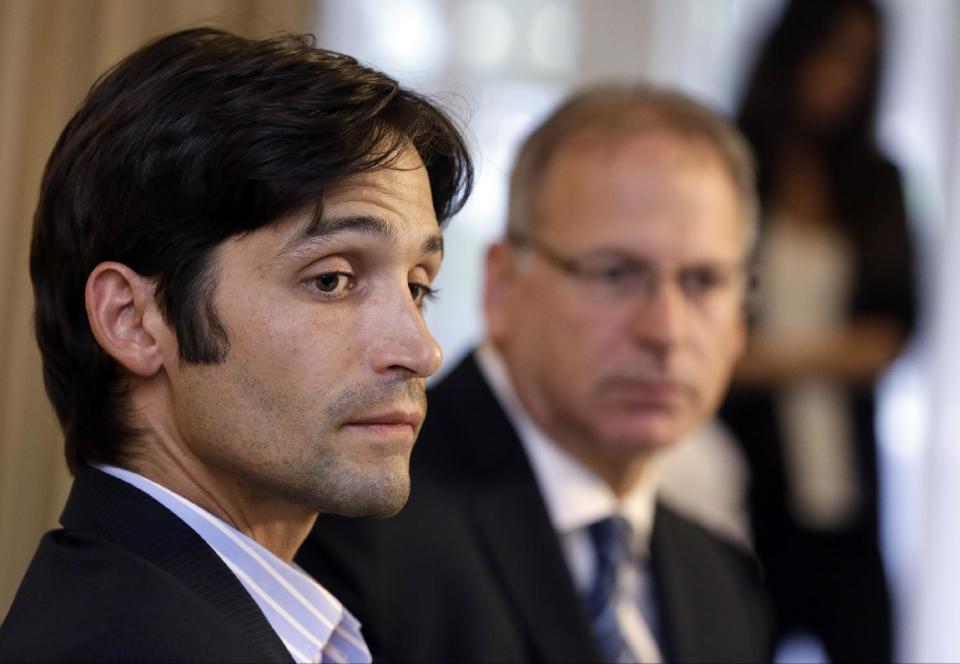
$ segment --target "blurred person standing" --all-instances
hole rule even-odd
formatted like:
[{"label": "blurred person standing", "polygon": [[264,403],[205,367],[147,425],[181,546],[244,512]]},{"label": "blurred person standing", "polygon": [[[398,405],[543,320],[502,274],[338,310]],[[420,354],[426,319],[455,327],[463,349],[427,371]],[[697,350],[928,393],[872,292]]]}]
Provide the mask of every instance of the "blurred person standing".
[{"label": "blurred person standing", "polygon": [[745,262],[755,235],[755,195],[752,162],[742,136],[717,114],[679,94],[644,86],[612,86],[584,91],[567,100],[524,142],[512,173],[507,235],[488,250],[484,299],[488,339],[428,392],[429,415],[411,460],[411,503],[394,519],[356,522],[322,517],[297,559],[361,617],[375,657],[399,661],[762,661],[770,658],[767,603],[754,557],[674,512],[656,499],[657,456],[714,414],[745,341]]},{"label": "blurred person standing", "polygon": [[912,252],[899,173],[878,149],[874,136],[884,26],[878,8],[869,0],[803,1],[790,2],[767,40],[748,79],[738,121],[757,156],[762,225],[757,260],[760,285],[751,340],[722,416],[741,442],[750,464],[752,525],[756,549],[767,571],[782,636],[799,629],[816,633],[833,661],[889,661],[892,657],[891,604],[879,547],[878,491],[874,386],[900,351],[911,330],[915,314]]}]

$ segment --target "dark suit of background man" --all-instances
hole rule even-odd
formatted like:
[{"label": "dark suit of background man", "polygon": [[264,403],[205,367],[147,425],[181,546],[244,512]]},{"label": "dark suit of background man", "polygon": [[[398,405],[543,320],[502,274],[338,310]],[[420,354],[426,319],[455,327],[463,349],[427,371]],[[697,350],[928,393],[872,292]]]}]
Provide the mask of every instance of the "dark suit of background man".
[{"label": "dark suit of background man", "polygon": [[338,592],[363,620],[375,655],[402,661],[759,661],[769,657],[765,596],[752,557],[683,518],[655,499],[656,455],[712,416],[744,344],[745,263],[755,231],[753,178],[749,155],[739,134],[713,112],[675,93],[644,87],[609,87],[582,92],[563,104],[523,145],[512,176],[507,234],[487,252],[484,304],[489,338],[429,393],[430,414],[413,456],[411,501],[397,518],[353,523],[321,518],[297,560]]},{"label": "dark suit of background man", "polygon": [[349,515],[392,514],[404,504],[409,492],[408,459],[425,411],[425,378],[439,366],[440,350],[424,326],[421,307],[443,256],[440,224],[461,206],[472,179],[462,139],[447,117],[427,101],[346,56],[313,47],[310,37],[289,35],[256,42],[212,29],[195,29],[163,37],[129,56],[97,83],[63,132],[47,166],[35,221],[30,265],[46,387],[64,429],[67,461],[76,478],[58,530],[45,535],[0,630],[0,661],[366,661],[370,657],[355,618],[332,595],[290,562],[320,511]]}]

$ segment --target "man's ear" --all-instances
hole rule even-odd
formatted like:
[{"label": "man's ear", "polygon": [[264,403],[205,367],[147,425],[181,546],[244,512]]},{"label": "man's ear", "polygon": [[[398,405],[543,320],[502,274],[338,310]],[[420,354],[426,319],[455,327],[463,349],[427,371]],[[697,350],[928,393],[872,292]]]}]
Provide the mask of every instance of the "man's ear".
[{"label": "man's ear", "polygon": [[504,240],[489,246],[486,253],[485,262],[483,305],[487,323],[488,335],[496,341],[504,324],[510,322],[504,319],[510,315],[507,309],[514,272],[513,258],[511,249]]},{"label": "man's ear", "polygon": [[739,361],[745,355],[749,339],[749,329],[745,317],[741,316],[737,322],[737,326],[735,342],[736,360]]},{"label": "man's ear", "polygon": [[141,276],[125,265],[115,262],[105,262],[96,266],[89,276],[85,287],[85,305],[90,326],[99,345],[112,357],[134,375],[146,378],[155,375],[164,364],[163,343],[170,333],[155,301],[153,281]]}]

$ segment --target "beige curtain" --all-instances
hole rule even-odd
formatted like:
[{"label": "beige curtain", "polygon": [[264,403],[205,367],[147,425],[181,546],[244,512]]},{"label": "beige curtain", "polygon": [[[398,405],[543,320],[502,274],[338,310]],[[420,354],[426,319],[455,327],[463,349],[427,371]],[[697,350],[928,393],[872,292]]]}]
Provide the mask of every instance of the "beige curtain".
[{"label": "beige curtain", "polygon": [[109,66],[153,36],[189,26],[211,25],[249,36],[262,36],[280,31],[311,31],[314,4],[309,0],[0,0],[0,619],[5,616],[21,578],[43,532],[55,525],[70,483],[62,453],[62,436],[43,390],[39,354],[31,332],[32,296],[27,267],[31,222],[42,170],[57,136],[95,78]]}]

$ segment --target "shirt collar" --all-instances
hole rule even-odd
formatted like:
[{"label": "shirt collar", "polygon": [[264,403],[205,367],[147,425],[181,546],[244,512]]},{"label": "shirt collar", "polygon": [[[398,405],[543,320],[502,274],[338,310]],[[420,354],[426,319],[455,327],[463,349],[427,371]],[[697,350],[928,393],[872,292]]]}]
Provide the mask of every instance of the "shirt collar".
[{"label": "shirt collar", "polygon": [[370,661],[370,654],[360,632],[360,624],[333,595],[298,567],[283,560],[251,538],[182,496],[132,471],[104,464],[95,464],[96,468],[145,492],[179,517],[215,551],[238,579],[257,604],[296,662],[347,661]]},{"label": "shirt collar", "polygon": [[581,530],[600,519],[619,515],[627,520],[634,534],[634,541],[642,553],[649,551],[649,541],[653,526],[659,470],[655,459],[645,467],[642,479],[620,499],[598,475],[549,437],[526,412],[516,395],[505,360],[489,342],[481,345],[475,354],[479,368],[513,425],[523,445],[544,499],[554,529],[562,535]]}]

